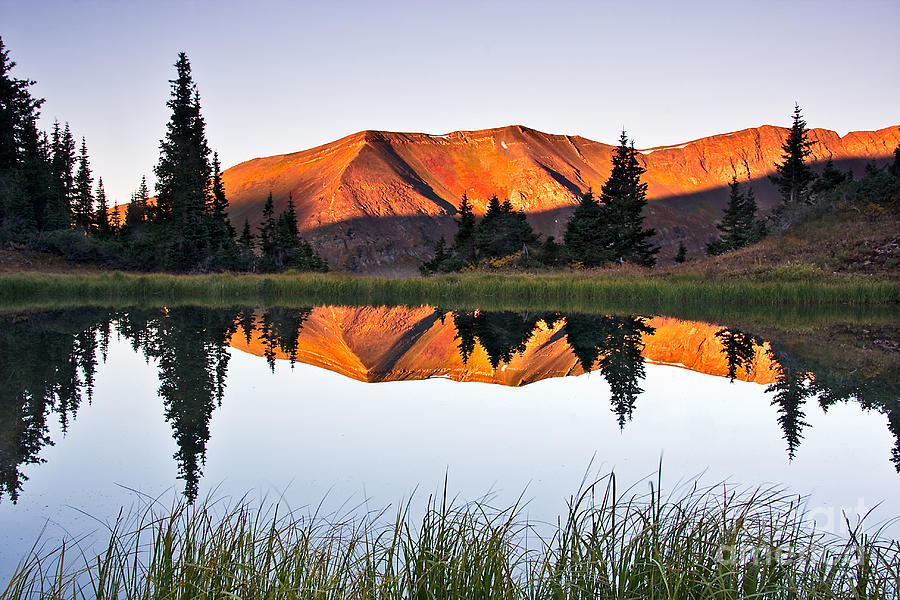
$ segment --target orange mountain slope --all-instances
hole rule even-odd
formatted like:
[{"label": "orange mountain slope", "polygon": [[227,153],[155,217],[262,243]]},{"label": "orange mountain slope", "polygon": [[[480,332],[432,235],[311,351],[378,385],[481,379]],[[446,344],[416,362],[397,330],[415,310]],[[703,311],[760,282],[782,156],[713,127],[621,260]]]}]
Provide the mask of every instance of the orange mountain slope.
[{"label": "orange mountain slope", "polygon": [[[451,240],[455,229],[453,217],[461,195],[466,192],[480,214],[493,192],[527,212],[537,232],[560,237],[580,194],[589,187],[598,189],[609,175],[612,146],[576,136],[547,134],[518,125],[501,128],[436,135],[364,131],[306,151],[249,160],[223,172],[233,224],[239,229],[245,219],[258,225],[266,197],[271,190],[277,212],[286,206],[289,194],[294,197],[301,231],[336,269],[407,272],[432,254],[433,245],[441,235]],[[772,173],[788,129],[765,126],[695,140],[684,144],[640,150],[648,189],[647,225],[659,230],[657,242],[669,249],[682,241],[694,252],[705,246],[727,200],[726,184],[733,176],[752,181],[763,210],[775,203],[775,190],[765,177]],[[841,167],[861,170],[868,161],[885,161],[900,142],[900,130],[895,126],[875,131],[853,132],[841,137],[831,130],[810,129],[814,162],[833,158]]]},{"label": "orange mountain slope", "polygon": [[[377,382],[426,379],[432,377],[444,377],[459,381],[474,381],[520,386],[547,378],[581,374],[584,370],[567,342],[562,319],[551,326],[540,320],[522,351],[514,355],[510,361],[493,368],[485,349],[479,341],[466,362],[462,361],[453,316],[430,307],[351,307],[330,306],[314,308],[300,329],[295,361],[321,367],[364,382]],[[654,335],[645,335],[643,355],[648,362],[673,364],[698,372],[722,376],[727,375],[727,365],[720,341],[714,334],[721,328],[712,324],[655,316],[646,322],[655,329]],[[748,372],[738,372],[738,379],[760,383],[775,382],[778,366],[771,359],[764,346],[759,346]],[[235,333],[230,341],[231,347],[260,356],[265,352],[257,318],[249,343],[241,330]],[[288,359],[283,351],[274,351],[275,359]]]}]

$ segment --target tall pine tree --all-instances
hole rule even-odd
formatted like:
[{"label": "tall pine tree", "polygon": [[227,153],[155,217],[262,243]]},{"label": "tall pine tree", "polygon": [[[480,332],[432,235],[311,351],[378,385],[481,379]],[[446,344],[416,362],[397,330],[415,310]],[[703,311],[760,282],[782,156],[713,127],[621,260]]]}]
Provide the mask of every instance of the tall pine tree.
[{"label": "tall pine tree", "polygon": [[645,171],[638,161],[633,142],[629,141],[623,129],[620,139],[620,144],[614,151],[612,159],[612,170],[610,176],[601,189],[600,202],[603,207],[607,221],[605,226],[611,228],[609,234],[612,259],[619,262],[631,262],[641,265],[651,267],[655,264],[659,248],[651,244],[650,240],[657,232],[653,229],[644,229],[642,212],[646,204],[647,184],[641,181],[641,176]]},{"label": "tall pine tree", "polygon": [[96,194],[96,205],[95,222],[97,234],[103,237],[107,237],[112,233],[109,217],[109,208],[103,184],[102,178],[99,178]]},{"label": "tall pine tree", "polygon": [[185,53],[181,51],[175,64],[177,75],[171,82],[171,96],[167,104],[172,112],[164,138],[160,141],[160,158],[155,170],[157,178],[156,218],[163,229],[162,240],[168,244],[164,266],[176,270],[189,270],[205,267],[210,243],[207,213],[207,203],[210,196],[210,180],[212,172],[209,157],[211,152],[205,134],[205,123],[200,111],[199,95],[191,74],[190,63]]},{"label": "tall pine tree", "polygon": [[467,193],[463,193],[459,207],[459,215],[458,228],[454,238],[453,249],[464,263],[473,262],[475,258],[474,235],[476,221],[472,206],[467,197]]},{"label": "tall pine tree", "polygon": [[49,146],[38,131],[37,124],[43,99],[33,98],[29,89],[35,82],[30,80],[15,78],[10,74],[16,63],[11,60],[0,37],[0,235],[18,236],[41,227],[44,220],[46,206],[52,193],[52,175],[49,163]]},{"label": "tall pine tree", "polygon": [[72,202],[75,190],[74,179],[74,169],[76,164],[75,143],[68,121],[65,125],[64,130],[60,130],[59,122],[55,120],[51,136],[51,168],[53,179],[53,188],[46,215],[46,228],[50,230],[69,228],[72,222]]},{"label": "tall pine tree", "polygon": [[811,154],[810,147],[814,144],[808,140],[808,131],[799,106],[795,103],[792,126],[782,146],[782,161],[775,164],[777,173],[769,178],[777,186],[785,207],[794,207],[808,200],[808,188],[813,179],[813,174],[806,161]]},{"label": "tall pine tree", "polygon": [[93,219],[93,208],[94,198],[92,186],[93,182],[85,140],[83,137],[78,162],[78,167],[74,181],[75,189],[73,210],[74,214],[75,225],[86,233],[92,229]]}]

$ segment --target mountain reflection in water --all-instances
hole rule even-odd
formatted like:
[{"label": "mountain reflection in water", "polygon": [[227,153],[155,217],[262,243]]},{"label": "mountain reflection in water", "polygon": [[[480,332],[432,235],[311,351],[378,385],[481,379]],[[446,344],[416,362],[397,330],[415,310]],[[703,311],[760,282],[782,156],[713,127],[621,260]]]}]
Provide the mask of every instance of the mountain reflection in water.
[{"label": "mountain reflection in water", "polygon": [[[231,347],[264,357],[273,372],[279,360],[312,364],[367,383],[436,377],[519,386],[544,379],[597,371],[609,385],[611,407],[620,427],[625,427],[638,408],[647,361],[681,366],[699,372],[763,384],[776,409],[788,456],[793,459],[807,426],[803,406],[814,397],[824,410],[838,402],[854,401],[863,409],[885,413],[895,442],[890,459],[900,471],[900,412],[896,332],[867,329],[828,331],[819,344],[768,340],[738,329],[666,317],[540,312],[529,313],[446,310],[433,307],[383,307],[247,308],[219,309],[188,306],[156,309],[79,309],[0,315],[0,497],[16,502],[27,479],[22,467],[42,462],[41,449],[51,444],[49,419],[58,418],[63,435],[71,425],[84,401],[91,402],[98,361],[105,360],[111,335],[124,339],[158,369],[158,393],[177,448],[174,456],[187,499],[196,498],[204,464],[212,414],[223,401]],[[828,354],[828,340],[849,338],[862,339],[863,350],[856,354]]]}]

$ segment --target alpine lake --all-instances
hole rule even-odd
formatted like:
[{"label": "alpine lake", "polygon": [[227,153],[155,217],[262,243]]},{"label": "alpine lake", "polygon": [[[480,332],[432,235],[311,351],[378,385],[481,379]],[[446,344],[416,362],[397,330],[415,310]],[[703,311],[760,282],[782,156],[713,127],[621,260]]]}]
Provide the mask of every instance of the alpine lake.
[{"label": "alpine lake", "polygon": [[597,314],[545,311],[519,312],[422,306],[204,307],[187,305],[131,308],[70,308],[2,311],[0,322],[0,580],[6,581],[27,556],[67,543],[81,560],[103,545],[115,523],[148,507],[200,503],[278,505],[286,511],[342,518],[422,505],[434,494],[518,508],[521,519],[554,524],[580,490],[614,471],[619,487],[641,495],[655,483],[671,494],[698,485],[727,490],[777,490],[803,507],[807,521],[818,530],[842,537],[862,518],[864,530],[897,539],[900,502],[900,328],[895,309],[694,318],[680,314]]}]

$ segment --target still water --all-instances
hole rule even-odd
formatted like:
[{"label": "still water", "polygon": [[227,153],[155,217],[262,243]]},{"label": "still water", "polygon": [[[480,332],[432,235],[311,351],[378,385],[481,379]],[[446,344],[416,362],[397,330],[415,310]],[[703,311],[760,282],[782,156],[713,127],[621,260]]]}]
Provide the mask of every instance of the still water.
[{"label": "still water", "polygon": [[802,496],[818,527],[840,534],[844,518],[872,511],[866,521],[874,526],[900,514],[900,338],[895,322],[820,325],[760,331],[662,316],[497,312],[419,307],[322,306],[310,308],[236,308],[74,309],[0,314],[0,578],[5,578],[39,537],[50,546],[65,538],[89,540],[124,509],[182,498],[280,502],[293,509],[345,514],[397,505],[413,495],[422,499],[444,485],[465,500],[489,496],[497,506],[527,500],[523,514],[534,521],[553,521],[582,482],[614,470],[619,480],[642,493],[660,464],[669,490],[693,479],[743,488],[776,485]]}]

